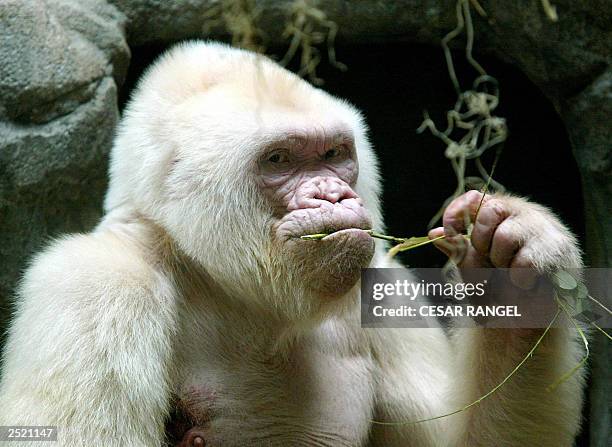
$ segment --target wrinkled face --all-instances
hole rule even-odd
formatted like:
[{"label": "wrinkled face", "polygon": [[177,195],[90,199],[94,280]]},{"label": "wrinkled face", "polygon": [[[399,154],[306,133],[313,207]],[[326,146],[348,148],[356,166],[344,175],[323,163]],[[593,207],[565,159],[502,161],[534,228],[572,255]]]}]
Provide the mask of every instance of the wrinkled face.
[{"label": "wrinkled face", "polygon": [[[181,244],[217,279],[228,283],[242,295],[253,294],[296,298],[301,292],[305,301],[320,299],[331,301],[341,297],[357,284],[362,269],[368,266],[374,252],[374,240],[364,231],[373,227],[370,214],[356,190],[359,176],[358,137],[350,116],[342,116],[343,106],[322,104],[283,104],[260,98],[248,99],[229,88],[218,88],[181,106],[175,113],[176,121],[169,132],[177,149],[169,175],[164,179],[168,220],[164,224]],[[304,240],[299,237],[317,233],[334,233],[321,241]]]},{"label": "wrinkled face", "polygon": [[[300,132],[290,131],[283,137],[264,148],[258,160],[256,174],[257,184],[269,205],[273,213],[272,237],[308,285],[323,298],[334,298],[346,293],[358,280],[361,268],[367,267],[374,252],[374,240],[363,230],[372,229],[370,216],[354,187],[358,177],[359,169],[352,130],[340,124],[324,126],[306,126]],[[302,240],[300,236],[311,234],[334,232],[330,236],[318,241]]]},{"label": "wrinkled face", "polygon": [[[316,89],[270,61],[232,49],[200,43],[189,47],[180,47],[151,71],[127,110],[113,153],[110,188],[106,203],[109,210],[127,205],[159,224],[176,243],[180,249],[206,271],[207,275],[231,295],[264,305],[292,318],[310,315],[341,307],[338,300],[357,285],[361,268],[367,267],[374,253],[374,240],[363,230],[382,225],[378,207],[379,187],[375,157],[369,146],[360,115],[351,106]],[[333,234],[319,241],[300,240],[303,235],[324,232]]]},{"label": "wrinkled face", "polygon": [[[359,280],[361,269],[367,267],[374,253],[374,240],[363,230],[372,229],[371,216],[355,189],[360,173],[355,129],[343,114],[330,106],[324,113],[317,110],[325,106],[302,104],[289,106],[257,98],[250,101],[230,89],[219,88],[180,107],[176,112],[176,121],[169,132],[177,149],[169,173],[164,180],[166,226],[188,253],[201,262],[211,275],[243,295],[269,295],[276,305],[279,299],[317,300],[332,301],[345,295]],[[334,232],[320,241],[302,240],[303,235]]]}]

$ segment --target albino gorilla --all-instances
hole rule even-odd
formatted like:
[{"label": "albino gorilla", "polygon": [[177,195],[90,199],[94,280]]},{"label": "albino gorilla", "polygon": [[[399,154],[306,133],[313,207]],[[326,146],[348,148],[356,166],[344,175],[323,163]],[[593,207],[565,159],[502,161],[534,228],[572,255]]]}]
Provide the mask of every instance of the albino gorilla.
[{"label": "albino gorilla", "polygon": [[[113,150],[105,217],[92,233],[61,238],[36,257],[23,279],[5,353],[0,392],[0,425],[58,425],[61,446],[190,446],[570,446],[579,427],[583,380],[578,374],[551,393],[545,387],[574,364],[581,355],[575,332],[560,328],[552,331],[534,356],[511,382],[479,405],[450,417],[419,424],[379,425],[371,421],[411,421],[443,414],[469,403],[500,381],[521,360],[542,330],[460,329],[448,336],[440,329],[361,329],[359,316],[360,268],[394,266],[385,258],[385,248],[361,229],[383,229],[379,200],[380,186],[376,156],[369,145],[362,117],[352,106],[317,89],[262,56],[214,43],[194,42],[170,50],[146,73],[124,115]],[[503,195],[486,196],[463,265],[508,267],[535,266],[540,272],[582,264],[574,237],[547,209],[520,198]],[[451,203],[440,227],[430,234],[462,232],[464,212],[474,216],[481,195],[473,190]],[[319,242],[299,239],[301,235],[341,229]]]}]

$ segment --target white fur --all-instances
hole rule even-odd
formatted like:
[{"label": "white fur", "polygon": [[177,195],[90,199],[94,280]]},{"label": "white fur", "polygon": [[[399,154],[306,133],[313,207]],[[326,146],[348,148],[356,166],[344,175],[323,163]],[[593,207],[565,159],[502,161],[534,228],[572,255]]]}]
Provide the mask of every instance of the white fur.
[{"label": "white fur", "polygon": [[[574,334],[557,329],[515,380],[477,407],[449,418],[415,425],[373,426],[370,420],[411,421],[449,412],[473,400],[504,377],[536,338],[532,333],[459,329],[450,339],[439,329],[360,329],[357,286],[343,299],[344,305],[311,305],[298,279],[280,257],[271,257],[265,205],[249,175],[251,148],[263,144],[276,128],[316,122],[323,127],[336,118],[351,128],[355,137],[361,173],[356,188],[373,217],[374,228],[384,228],[379,207],[380,182],[375,155],[369,145],[362,117],[352,106],[312,87],[263,57],[215,43],[196,42],[177,46],[151,68],[141,82],[121,124],[112,155],[110,186],[105,204],[107,215],[93,233],[58,240],[37,257],[23,279],[5,353],[0,392],[0,425],[59,425],[61,446],[163,446],[164,428],[172,394],[183,395],[199,385],[214,391],[216,411],[207,445],[417,446],[534,445],[569,446],[579,426],[582,378],[578,375],[549,394],[544,388],[580,356]],[[553,222],[556,240],[570,245],[560,260],[558,252],[541,246],[542,263],[556,263],[579,262],[572,237],[547,211],[516,198],[510,199],[526,209],[531,223]],[[371,266],[390,266],[379,244]],[[236,112],[240,105],[257,107],[257,116]]]}]

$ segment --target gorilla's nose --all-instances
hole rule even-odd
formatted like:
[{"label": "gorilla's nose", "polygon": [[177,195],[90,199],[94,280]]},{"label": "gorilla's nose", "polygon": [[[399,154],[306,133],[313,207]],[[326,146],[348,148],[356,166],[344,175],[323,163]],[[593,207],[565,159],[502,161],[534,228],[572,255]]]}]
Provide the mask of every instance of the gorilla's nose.
[{"label": "gorilla's nose", "polygon": [[357,198],[357,194],[353,191],[351,187],[340,179],[327,177],[318,177],[313,180],[316,186],[316,190],[312,198],[316,199],[336,203],[346,199]]},{"label": "gorilla's nose", "polygon": [[336,204],[348,199],[358,199],[359,197],[347,183],[335,177],[319,176],[308,180],[299,187],[288,206],[289,210],[309,208],[317,208],[326,203]]}]

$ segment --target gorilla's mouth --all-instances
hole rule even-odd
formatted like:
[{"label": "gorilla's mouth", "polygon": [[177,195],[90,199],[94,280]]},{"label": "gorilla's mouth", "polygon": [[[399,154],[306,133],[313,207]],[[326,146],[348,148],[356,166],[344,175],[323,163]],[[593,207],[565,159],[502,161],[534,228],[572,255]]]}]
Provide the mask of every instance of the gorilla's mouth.
[{"label": "gorilla's mouth", "polygon": [[[363,207],[352,208],[332,203],[316,208],[298,209],[290,212],[279,220],[276,233],[283,242],[292,265],[296,266],[304,283],[322,299],[336,299],[344,295],[356,284],[360,277],[361,270],[370,264],[374,251],[374,240],[366,230],[372,229],[371,220]],[[301,239],[301,236],[315,233],[331,233],[327,236],[316,241]]]},{"label": "gorilla's mouth", "polygon": [[276,225],[276,235],[282,240],[298,239],[304,235],[320,233],[331,233],[322,240],[329,241],[344,240],[348,237],[371,237],[363,230],[369,230],[372,226],[370,217],[364,207],[357,200],[343,200],[342,203],[327,203],[315,208],[303,208],[294,210],[288,213],[279,220]]},{"label": "gorilla's mouth", "polygon": [[329,234],[320,240],[330,241],[344,237],[371,237],[369,233],[365,229],[355,228],[345,228],[347,229],[334,230],[330,230],[322,231],[321,233]]}]

